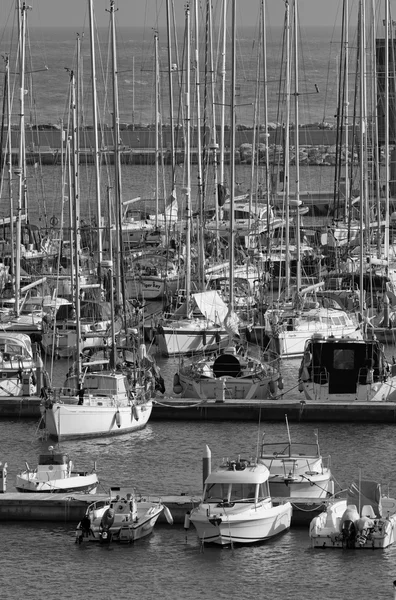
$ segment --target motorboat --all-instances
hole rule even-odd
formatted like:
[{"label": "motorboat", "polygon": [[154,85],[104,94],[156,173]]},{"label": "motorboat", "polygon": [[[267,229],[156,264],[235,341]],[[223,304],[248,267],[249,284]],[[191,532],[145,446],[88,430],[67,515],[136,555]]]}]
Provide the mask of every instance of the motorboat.
[{"label": "motorboat", "polygon": [[30,337],[24,333],[1,331],[0,336],[0,397],[6,397],[14,399],[20,402],[21,397],[26,397],[40,395],[40,391],[42,387],[48,385],[48,375],[44,368],[43,362],[37,350],[31,341]]},{"label": "motorboat", "polygon": [[230,345],[223,350],[208,356],[201,356],[181,365],[174,378],[174,393],[180,393],[183,398],[214,399],[222,402],[227,399],[262,400],[273,398],[276,394],[277,390],[283,388],[283,383],[280,374],[278,359],[270,361],[258,348],[260,355],[254,355],[248,348],[241,346],[237,349],[236,345]]},{"label": "motorboat", "polygon": [[304,498],[326,498],[334,495],[334,482],[330,467],[325,465],[320,450],[317,431],[315,431],[315,442],[311,443],[291,441],[289,427],[287,427],[288,433],[288,439],[281,442],[266,442],[263,436],[258,463],[266,465],[270,473],[269,482],[271,497]]},{"label": "motorboat", "polygon": [[114,366],[109,358],[95,359],[95,354],[80,364],[78,360],[68,374],[62,388],[47,390],[40,407],[46,434],[50,437],[57,440],[115,435],[133,432],[145,427],[150,417],[153,405],[152,398],[155,394],[156,384],[160,377],[158,367],[146,354],[144,345],[141,346],[138,354],[120,351],[122,357],[118,357]]},{"label": "motorboat", "polygon": [[270,473],[266,466],[254,460],[238,458],[234,460],[227,460],[217,469],[211,472],[206,478],[204,487],[203,498],[199,505],[192,510],[188,518],[195,528],[199,539],[203,543],[224,546],[236,544],[250,544],[265,541],[287,531],[290,527],[292,512],[292,504],[287,501],[274,506],[270,495],[269,482]]},{"label": "motorboat", "polygon": [[317,332],[306,341],[305,348],[299,371],[299,391],[304,393],[306,399],[317,401],[341,401],[349,403],[355,401],[396,401],[396,375],[394,366],[389,363],[384,353],[384,347],[376,338],[354,339],[346,337],[325,336]]},{"label": "motorboat", "polygon": [[361,327],[349,316],[347,312],[338,308],[325,307],[316,302],[305,305],[299,310],[294,307],[290,308],[272,309],[267,310],[264,316],[263,324],[259,323],[253,325],[250,335],[252,340],[258,343],[263,347],[272,351],[283,358],[297,358],[303,356],[306,339],[318,332],[327,335],[342,336],[357,339],[363,339]]},{"label": "motorboat", "polygon": [[335,499],[329,503],[326,510],[314,518],[310,523],[309,532],[312,548],[371,549],[382,549],[386,548],[395,542],[396,514],[396,499],[388,497],[381,496],[381,485],[375,481],[363,480],[357,484],[353,483],[348,490],[348,495],[346,499]]},{"label": "motorboat", "polygon": [[160,515],[163,511],[169,523],[173,522],[169,509],[163,505],[160,500],[138,499],[133,489],[111,488],[109,500],[100,500],[93,503],[88,507],[84,516],[78,524],[76,530],[76,543],[80,544],[87,541],[98,542],[104,544],[115,542],[131,543],[151,534]]},{"label": "motorboat", "polygon": [[54,447],[50,446],[47,453],[39,455],[39,459],[37,467],[32,470],[26,462],[26,469],[17,474],[15,486],[18,492],[45,493],[84,493],[95,494],[99,481],[94,467],[91,473],[73,470],[74,466],[67,453],[56,451]]}]

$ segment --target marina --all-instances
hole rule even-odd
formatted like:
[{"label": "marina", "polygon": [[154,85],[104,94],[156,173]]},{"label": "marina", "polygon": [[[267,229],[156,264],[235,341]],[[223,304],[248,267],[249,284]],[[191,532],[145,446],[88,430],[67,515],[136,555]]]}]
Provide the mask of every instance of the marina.
[{"label": "marina", "polygon": [[[288,600],[389,597],[394,579],[396,504],[393,433],[396,421],[396,357],[394,312],[396,304],[394,91],[387,84],[391,18],[388,1],[357,0],[350,13],[346,0],[335,38],[328,25],[301,31],[308,16],[302,1],[294,0],[276,6],[276,27],[265,18],[275,9],[271,3],[257,2],[254,30],[243,25],[253,1],[186,2],[182,7],[166,1],[166,30],[154,15],[139,33],[129,26],[130,6],[112,1],[86,0],[84,18],[72,2],[79,33],[64,28],[30,29],[38,11],[19,0],[8,0],[14,19],[11,28],[4,16],[4,73],[1,135],[0,338],[0,518],[3,546],[2,597],[104,599],[119,593],[150,599],[255,597]],[[326,54],[337,46],[335,61]],[[142,6],[132,8],[137,20]],[[309,61],[303,56],[312,42]]]}]

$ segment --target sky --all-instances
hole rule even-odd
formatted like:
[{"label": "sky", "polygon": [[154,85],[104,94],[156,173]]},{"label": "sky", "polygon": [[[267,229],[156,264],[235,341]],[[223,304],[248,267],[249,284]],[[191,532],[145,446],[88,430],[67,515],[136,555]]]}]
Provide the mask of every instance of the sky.
[{"label": "sky", "polygon": [[[26,4],[31,6],[32,10],[29,14],[29,27],[40,26],[44,27],[59,26],[67,26],[80,27],[88,22],[88,0],[27,0]],[[166,0],[115,0],[115,5],[118,10],[117,15],[118,25],[155,27],[165,25],[166,19]],[[342,0],[298,0],[298,7],[300,22],[306,26],[319,25],[334,26],[340,20]],[[236,0],[237,25],[242,26],[252,26],[257,24],[259,9],[261,0]],[[285,9],[285,0],[264,0],[267,7],[267,22],[273,26],[283,24]],[[95,19],[98,26],[107,26],[109,21],[108,9],[110,5],[110,0],[93,0]],[[12,22],[16,0],[0,0],[0,29],[7,23]],[[175,5],[176,23],[182,25],[184,21],[184,7],[187,0],[169,0]],[[359,0],[349,0],[350,9],[354,15]],[[206,4],[205,0],[198,0],[201,12]],[[211,0],[214,7],[220,6],[221,0]],[[385,0],[374,0],[379,7],[384,4]],[[391,0],[391,4],[396,9],[396,0]],[[190,5],[192,10],[195,3],[191,0]],[[290,4],[294,1],[289,0]]]}]

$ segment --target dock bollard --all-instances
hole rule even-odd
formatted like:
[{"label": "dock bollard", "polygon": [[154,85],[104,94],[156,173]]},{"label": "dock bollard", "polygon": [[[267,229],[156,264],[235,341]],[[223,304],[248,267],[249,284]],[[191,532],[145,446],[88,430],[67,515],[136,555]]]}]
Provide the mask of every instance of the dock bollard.
[{"label": "dock bollard", "polygon": [[3,464],[0,460],[0,493],[5,493],[6,491],[6,486],[7,468],[7,463]]},{"label": "dock bollard", "polygon": [[210,448],[206,445],[205,454],[204,454],[202,463],[203,469],[202,468],[203,474],[203,487],[204,487],[206,479],[211,472],[211,452]]}]

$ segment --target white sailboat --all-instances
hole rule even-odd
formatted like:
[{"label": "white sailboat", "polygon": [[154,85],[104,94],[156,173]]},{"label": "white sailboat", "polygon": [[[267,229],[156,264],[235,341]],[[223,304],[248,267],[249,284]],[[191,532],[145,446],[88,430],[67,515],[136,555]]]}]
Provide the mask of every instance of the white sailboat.
[{"label": "white sailboat", "polygon": [[[77,359],[66,377],[63,388],[49,391],[40,408],[47,435],[58,440],[72,438],[119,434],[142,429],[147,423],[152,411],[152,396],[155,392],[155,382],[159,375],[156,365],[146,354],[144,344],[140,346],[139,353],[129,352],[124,348],[117,353],[114,311],[113,267],[112,246],[109,247],[110,258],[100,266],[108,270],[110,286],[110,301],[112,309],[111,324],[111,340],[109,356],[94,357],[83,363],[81,351],[81,302],[79,276],[75,280],[75,292]],[[80,212],[79,203],[75,202],[74,215],[75,257],[78,262],[78,249],[80,245]],[[110,1],[111,31],[114,36],[114,1]],[[74,179],[73,186],[77,188],[77,183]]]}]

